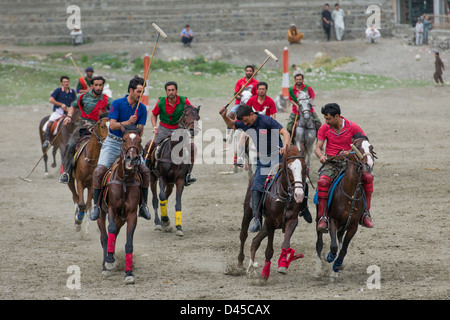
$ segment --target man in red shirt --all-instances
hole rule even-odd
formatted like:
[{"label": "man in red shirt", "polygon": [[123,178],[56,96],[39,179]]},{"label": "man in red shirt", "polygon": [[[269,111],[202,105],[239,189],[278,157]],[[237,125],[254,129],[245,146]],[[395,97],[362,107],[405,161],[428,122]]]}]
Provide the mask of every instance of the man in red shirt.
[{"label": "man in red shirt", "polygon": [[[254,66],[248,64],[245,68],[245,77],[242,78],[237,81],[235,86],[234,93],[234,94],[238,93],[241,89],[241,88],[245,86],[245,88],[243,91],[250,91],[252,95],[252,96],[257,95],[257,87],[258,81],[254,78],[246,85],[247,81],[251,78],[255,71]],[[238,106],[240,105],[241,101],[242,91],[241,93],[241,94],[236,97],[235,102],[235,106],[229,111],[235,114]]]},{"label": "man in red shirt", "polygon": [[[177,82],[171,81],[165,84],[166,97],[160,97],[156,105],[151,114],[151,121],[153,128],[153,132],[155,135],[149,154],[151,155],[155,147],[157,148],[155,158],[158,153],[160,144],[165,138],[173,133],[178,127],[178,122],[183,115],[185,107],[191,105],[190,101],[186,97],[177,95]],[[191,142],[191,162],[189,172],[186,178],[186,186],[188,186],[196,181],[196,179],[192,177],[191,172],[194,162],[194,146]],[[160,122],[157,128],[157,121],[158,115],[160,118]],[[155,164],[152,161],[152,166]]]},{"label": "man in red shirt", "polygon": [[[363,130],[355,123],[348,120],[340,115],[341,111],[339,105],[335,103],[329,103],[324,106],[321,111],[324,116],[326,123],[321,126],[318,132],[318,140],[316,145],[315,154],[319,159],[323,166],[319,172],[318,191],[318,214],[319,220],[317,230],[323,232],[328,230],[327,210],[328,192],[332,182],[336,178],[339,173],[341,168],[345,166],[345,162],[335,162],[331,163],[327,161],[327,155],[332,156],[336,156],[341,150],[351,150],[352,137],[358,133],[365,135]],[[363,218],[362,225],[369,228],[373,227],[369,212],[373,190],[373,175],[367,172],[363,173],[363,181],[366,198],[366,211]],[[326,140],[325,154],[322,153],[323,147]]]},{"label": "man in red shirt", "polygon": [[[311,86],[304,84],[304,78],[303,74],[299,73],[294,75],[295,86],[289,88],[289,100],[299,104],[298,100],[299,92],[304,92],[308,94],[310,100],[311,106],[311,115],[315,124],[316,130],[318,130],[322,124],[313,107],[312,103],[315,97],[315,93]],[[292,112],[289,117],[287,123],[286,128],[289,133],[292,133],[292,128],[294,124],[296,116],[299,112],[296,104],[292,103]],[[298,115],[297,118],[298,121]]]},{"label": "man in red shirt", "polygon": [[258,112],[271,117],[275,119],[277,111],[275,104],[272,98],[267,95],[268,84],[265,82],[259,82],[257,85],[257,95],[253,96],[248,100],[246,104],[253,108],[254,112]]}]

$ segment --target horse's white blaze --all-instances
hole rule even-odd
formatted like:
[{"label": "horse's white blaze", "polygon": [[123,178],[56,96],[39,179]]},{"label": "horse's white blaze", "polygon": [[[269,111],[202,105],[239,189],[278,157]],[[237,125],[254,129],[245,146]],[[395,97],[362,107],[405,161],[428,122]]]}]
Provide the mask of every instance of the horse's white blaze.
[{"label": "horse's white blaze", "polygon": [[[288,165],[289,168],[292,172],[294,177],[294,181],[296,182],[294,185],[294,198],[297,203],[303,202],[304,194],[302,176],[302,165],[300,160],[296,159]],[[297,183],[300,182],[302,183]]]},{"label": "horse's white blaze", "polygon": [[130,139],[133,140],[136,138],[136,134],[132,133],[131,135],[130,133]]},{"label": "horse's white blaze", "polygon": [[371,144],[366,140],[364,141],[363,141],[361,146],[362,146],[363,149],[365,154],[368,154],[367,159],[367,164],[372,170],[374,163],[373,157],[371,156],[370,149]]}]

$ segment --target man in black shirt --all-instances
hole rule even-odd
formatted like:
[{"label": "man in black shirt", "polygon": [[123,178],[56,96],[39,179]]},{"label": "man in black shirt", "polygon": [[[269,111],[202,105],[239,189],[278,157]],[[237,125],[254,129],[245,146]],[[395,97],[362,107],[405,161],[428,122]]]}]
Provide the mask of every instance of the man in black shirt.
[{"label": "man in black shirt", "polygon": [[329,5],[327,2],[324,6],[324,10],[322,12],[323,27],[327,36],[327,41],[330,41],[331,19],[332,20],[331,14],[329,10]]}]

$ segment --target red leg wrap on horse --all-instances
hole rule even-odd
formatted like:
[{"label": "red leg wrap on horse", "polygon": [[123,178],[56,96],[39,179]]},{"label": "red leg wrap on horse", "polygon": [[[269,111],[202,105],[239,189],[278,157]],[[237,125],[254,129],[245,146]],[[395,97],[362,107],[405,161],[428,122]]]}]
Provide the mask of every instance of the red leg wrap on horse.
[{"label": "red leg wrap on horse", "polygon": [[115,234],[111,233],[109,234],[108,235],[108,240],[107,249],[107,253],[114,253],[115,251],[115,246],[116,238]]},{"label": "red leg wrap on horse", "polygon": [[262,270],[261,276],[267,280],[268,279],[270,275],[270,271],[271,261],[265,261],[265,264]]},{"label": "red leg wrap on horse", "polygon": [[127,255],[126,253],[125,260],[125,271],[132,271],[132,264],[133,266],[132,257],[132,253],[128,253]]},{"label": "red leg wrap on horse", "polygon": [[[282,267],[288,268],[290,264],[293,260],[296,260],[305,256],[302,254],[295,255],[295,250],[294,250],[291,248],[285,249],[287,248],[283,248],[278,261],[278,266],[279,268]],[[290,255],[289,256],[289,257],[286,256]]]}]

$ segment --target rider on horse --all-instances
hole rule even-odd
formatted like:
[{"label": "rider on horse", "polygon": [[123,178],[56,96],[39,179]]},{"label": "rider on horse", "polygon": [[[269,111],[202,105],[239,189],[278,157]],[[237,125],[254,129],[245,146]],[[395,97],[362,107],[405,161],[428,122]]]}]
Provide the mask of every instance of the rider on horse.
[{"label": "rider on horse", "polygon": [[[173,81],[170,81],[165,84],[166,97],[160,97],[156,105],[151,114],[151,122],[153,127],[154,137],[153,142],[147,155],[151,156],[156,147],[155,155],[151,161],[150,168],[154,169],[160,145],[162,141],[173,133],[178,127],[178,123],[183,115],[186,106],[190,106],[191,104],[187,97],[177,95],[178,88],[177,83]],[[194,163],[195,155],[194,143],[191,143],[191,160],[189,170],[185,180],[185,186],[188,186],[196,181],[196,180],[191,173]],[[157,126],[157,119],[159,115],[160,121],[159,126]]]},{"label": "rider on horse", "polygon": [[76,94],[74,90],[69,87],[69,80],[70,80],[68,76],[61,76],[60,80],[61,84],[61,87],[55,89],[49,98],[49,102],[53,104],[53,111],[43,129],[45,132],[45,138],[42,146],[45,150],[50,146],[50,142],[52,126],[54,122],[64,116],[64,114],[67,114],[69,107],[76,98]]},{"label": "rider on horse", "polygon": [[[315,97],[315,93],[311,86],[304,84],[304,78],[303,74],[299,73],[294,75],[295,85],[289,88],[289,100],[293,101],[292,112],[289,117],[286,127],[287,131],[291,133],[292,132],[292,128],[295,124],[294,123],[297,116],[298,120],[299,111],[297,105],[299,104],[298,97],[299,92],[303,92],[307,93],[312,105],[312,102]],[[311,104],[311,115],[317,131],[318,131],[322,124],[314,109]]]},{"label": "rider on horse", "polygon": [[[328,194],[332,182],[345,167],[346,163],[342,161],[329,161],[326,156],[336,156],[342,151],[346,151],[351,150],[352,138],[357,132],[365,135],[362,129],[355,123],[341,116],[341,111],[339,105],[335,103],[330,103],[322,107],[321,111],[324,116],[326,123],[321,126],[318,132],[318,140],[316,145],[315,154],[323,165],[319,171],[318,192],[318,231],[324,232],[328,230],[327,208]],[[362,225],[369,228],[373,227],[370,215],[371,196],[373,192],[373,175],[368,172],[364,172],[363,179],[366,203],[366,209],[363,216]],[[326,140],[326,145],[325,154],[321,153]]]},{"label": "rider on horse", "polygon": [[[227,116],[225,107],[222,107],[219,111],[228,127],[232,129],[241,129],[249,134],[256,146],[258,155],[257,162],[257,167],[255,172],[253,185],[251,191],[253,218],[250,224],[249,232],[257,232],[261,230],[261,223],[258,208],[264,192],[264,185],[271,167],[282,162],[282,156],[290,142],[290,135],[282,125],[272,118],[259,113],[255,113],[249,105],[240,105],[236,112],[238,121],[233,120]],[[271,144],[272,141],[277,141],[271,135],[278,135],[277,144],[273,146]],[[283,136],[283,142],[279,134]]]},{"label": "rider on horse", "polygon": [[[94,221],[100,216],[100,205],[103,177],[116,160],[121,154],[123,131],[124,127],[128,125],[135,125],[139,129],[142,137],[147,118],[147,107],[143,104],[137,105],[140,96],[144,88],[144,79],[140,77],[136,76],[129,81],[128,94],[124,97],[113,101],[109,114],[110,123],[108,136],[103,143],[98,162],[93,174],[94,205],[89,218]],[[139,209],[139,216],[143,217],[150,221],[150,214],[147,207],[148,191],[150,180],[150,173],[142,158],[139,168],[142,177],[141,190],[141,203]]]},{"label": "rider on horse", "polygon": [[67,184],[69,182],[72,169],[72,160],[75,154],[77,144],[78,144],[81,138],[81,131],[88,129],[99,120],[99,116],[105,111],[109,111],[112,101],[108,96],[102,93],[103,91],[105,80],[102,76],[98,76],[91,79],[93,86],[91,90],[86,93],[81,94],[76,101],[73,102],[69,109],[67,117],[64,120],[63,124],[66,125],[72,122],[72,117],[76,109],[79,109],[81,113],[81,117],[68,143],[64,157],[64,166],[63,164],[64,171],[60,177],[59,182]]}]

